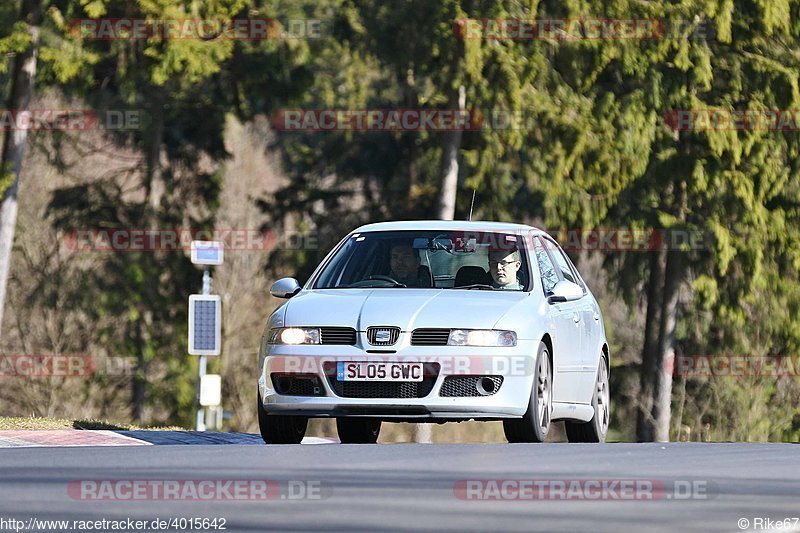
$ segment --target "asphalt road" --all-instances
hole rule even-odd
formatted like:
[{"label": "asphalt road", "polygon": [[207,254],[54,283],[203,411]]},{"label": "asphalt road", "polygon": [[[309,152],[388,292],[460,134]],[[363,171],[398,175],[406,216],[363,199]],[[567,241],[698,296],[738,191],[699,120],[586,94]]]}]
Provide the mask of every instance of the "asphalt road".
[{"label": "asphalt road", "polygon": [[[614,444],[350,445],[262,446],[258,445],[97,447],[87,448],[25,448],[0,450],[0,519],[27,518],[73,520],[145,520],[194,517],[225,518],[227,531],[306,530],[387,531],[425,530],[450,531],[704,531],[742,531],[740,519],[749,520],[744,530],[760,531],[774,520],[800,516],[800,444],[721,444],[675,443],[671,444]],[[270,480],[269,500],[203,501],[165,500],[153,480],[192,480],[196,489],[200,480]],[[97,497],[117,498],[132,494],[118,480],[149,480],[150,500],[93,500]],[[463,498],[498,497],[497,485],[478,480],[528,480],[521,484],[505,486],[500,496],[515,498],[514,486],[523,488],[524,499],[480,500]],[[616,480],[638,483],[632,492],[612,483]],[[314,498],[293,499],[305,491]],[[559,493],[559,482],[572,484]],[[112,492],[101,491],[103,481]],[[95,485],[78,485],[91,479]]]}]

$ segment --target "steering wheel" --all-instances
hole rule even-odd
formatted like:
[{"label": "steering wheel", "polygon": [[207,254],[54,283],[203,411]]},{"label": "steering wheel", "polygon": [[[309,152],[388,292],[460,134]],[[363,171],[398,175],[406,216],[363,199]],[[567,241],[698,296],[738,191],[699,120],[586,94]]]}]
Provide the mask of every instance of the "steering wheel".
[{"label": "steering wheel", "polygon": [[405,286],[405,284],[401,283],[390,276],[386,275],[382,275],[376,274],[377,275],[372,275],[367,279],[374,280],[378,280],[391,282],[397,285],[401,285]]}]

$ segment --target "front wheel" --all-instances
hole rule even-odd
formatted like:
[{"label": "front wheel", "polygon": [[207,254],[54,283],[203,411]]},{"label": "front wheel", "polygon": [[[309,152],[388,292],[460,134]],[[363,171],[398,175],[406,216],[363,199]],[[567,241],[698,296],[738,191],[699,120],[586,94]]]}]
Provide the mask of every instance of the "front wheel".
[{"label": "front wheel", "polygon": [[607,435],[610,417],[609,392],[609,379],[608,366],[604,355],[600,358],[591,405],[594,409],[594,416],[590,422],[565,422],[566,433],[569,442],[586,442],[599,443],[604,442]]},{"label": "front wheel", "polygon": [[299,444],[304,437],[307,429],[308,418],[299,416],[269,415],[264,408],[260,397],[257,397],[259,427],[262,438],[266,444]]},{"label": "front wheel", "polygon": [[337,418],[336,422],[338,435],[341,443],[346,444],[352,443],[355,444],[363,444],[376,443],[381,429],[381,420],[370,418]]},{"label": "front wheel", "polygon": [[521,419],[508,419],[503,422],[504,432],[509,443],[524,442],[544,442],[548,434],[551,422],[552,406],[552,371],[549,351],[545,342],[540,342],[537,354],[536,364],[534,370],[534,379],[528,409]]}]

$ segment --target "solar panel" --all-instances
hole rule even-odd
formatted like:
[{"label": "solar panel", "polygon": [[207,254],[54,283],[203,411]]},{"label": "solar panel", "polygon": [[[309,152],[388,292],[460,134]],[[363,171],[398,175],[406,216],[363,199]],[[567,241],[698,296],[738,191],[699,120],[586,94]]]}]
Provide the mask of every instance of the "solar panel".
[{"label": "solar panel", "polygon": [[219,295],[189,295],[189,355],[219,355],[221,344],[221,300]]}]

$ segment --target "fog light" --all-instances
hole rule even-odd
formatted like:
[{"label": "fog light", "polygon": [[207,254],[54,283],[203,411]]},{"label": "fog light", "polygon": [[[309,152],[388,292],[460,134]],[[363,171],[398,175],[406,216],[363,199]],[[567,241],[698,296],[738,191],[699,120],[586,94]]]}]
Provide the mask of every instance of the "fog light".
[{"label": "fog light", "polygon": [[476,381],[476,389],[478,393],[484,396],[493,394],[496,390],[494,381],[490,378],[485,376]]}]

